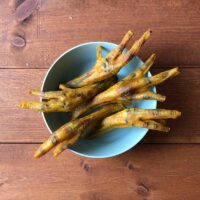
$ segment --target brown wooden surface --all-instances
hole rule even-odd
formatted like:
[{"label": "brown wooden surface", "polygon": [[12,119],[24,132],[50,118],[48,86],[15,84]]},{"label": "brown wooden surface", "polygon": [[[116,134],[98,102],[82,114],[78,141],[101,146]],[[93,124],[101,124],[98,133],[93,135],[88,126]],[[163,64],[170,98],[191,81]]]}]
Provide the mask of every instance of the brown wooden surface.
[{"label": "brown wooden surface", "polygon": [[200,168],[199,157],[200,149],[198,145],[149,145],[138,145],[135,149],[115,158],[107,159],[88,159],[77,156],[70,152],[66,152],[58,158],[53,158],[49,155],[37,161],[32,158],[32,154],[38,145],[16,144],[2,145],[0,147],[1,156],[0,165],[0,199],[18,199],[22,200],[33,199],[45,199],[52,200],[56,199],[63,200],[114,200],[118,199],[131,200],[170,200],[197,200],[200,194],[199,187],[200,179],[199,166]]},{"label": "brown wooden surface", "polygon": [[[40,4],[30,17],[21,24],[16,24],[14,14],[16,7],[16,2],[23,2],[23,0],[0,0],[0,7],[0,112],[0,200],[50,199],[108,200],[118,199],[129,200],[185,200],[198,200],[200,195],[200,162],[199,158],[200,150],[200,116],[199,112],[200,104],[200,52],[200,0],[172,0],[166,1],[154,0],[150,1],[142,0],[128,0],[124,1],[118,0],[62,0],[58,1],[52,0],[39,0]],[[172,130],[169,134],[163,134],[151,132],[141,141],[148,144],[141,144],[132,150],[120,156],[106,160],[87,159],[67,152],[55,159],[48,155],[42,159],[36,161],[31,157],[38,144],[33,143],[40,143],[48,136],[48,132],[42,120],[41,114],[32,111],[20,110],[16,105],[22,100],[38,99],[27,95],[28,88],[40,88],[42,81],[47,69],[55,59],[64,51],[80,43],[91,41],[107,41],[117,43],[127,30],[132,29],[135,33],[135,39],[150,27],[153,31],[152,38],[144,47],[139,56],[144,60],[153,52],[158,53],[158,58],[151,72],[156,73],[177,65],[181,67],[181,74],[177,78],[170,80],[159,86],[158,92],[167,95],[166,103],[159,104],[159,107],[179,110],[183,113],[181,118],[170,123]],[[14,47],[11,43],[15,35],[20,35],[22,48]]]},{"label": "brown wooden surface", "polygon": [[[153,52],[158,52],[159,57],[157,63],[162,66],[171,65],[187,65],[197,66],[200,62],[199,55],[200,41],[199,37],[200,29],[200,8],[199,1],[176,0],[162,1],[158,0],[148,1],[135,1],[129,0],[125,1],[117,0],[107,0],[103,1],[99,0],[88,1],[78,0],[60,0],[59,2],[52,0],[45,1],[39,10],[35,11],[32,16],[27,22],[22,24],[19,28],[14,26],[12,18],[13,10],[13,6],[8,6],[7,0],[2,0],[0,16],[1,20],[0,26],[0,30],[5,30],[0,42],[5,46],[0,51],[0,67],[5,68],[28,68],[44,68],[48,68],[52,61],[64,51],[80,43],[91,41],[105,41],[118,42],[124,33],[130,29],[134,30],[136,39],[146,28],[151,28],[153,31],[152,39],[145,46],[141,54],[143,59]],[[25,33],[27,44],[23,50],[19,51],[10,47],[9,39],[9,34],[20,30]]]}]

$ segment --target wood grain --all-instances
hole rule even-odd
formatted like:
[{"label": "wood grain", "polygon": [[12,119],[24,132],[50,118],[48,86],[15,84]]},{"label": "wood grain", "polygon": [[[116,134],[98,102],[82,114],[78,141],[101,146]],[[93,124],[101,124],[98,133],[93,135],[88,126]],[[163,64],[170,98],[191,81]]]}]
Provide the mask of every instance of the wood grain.
[{"label": "wood grain", "polygon": [[2,135],[4,139],[0,141],[13,142],[11,141],[18,142],[22,142],[24,141],[29,142],[33,141],[34,142],[38,141],[48,133],[43,122],[42,118],[40,113],[34,112],[27,112],[27,110],[22,110],[17,106],[20,101],[28,99],[29,100],[37,100],[39,99],[28,94],[28,90],[32,88],[37,88],[39,89],[46,70],[34,69],[26,69],[28,70],[20,69],[5,69],[1,70],[0,77],[0,81],[1,89],[2,93],[0,98],[1,98],[0,112],[1,120],[0,124],[1,130]]},{"label": "wood grain", "polygon": [[[0,118],[1,116],[0,125],[1,129],[0,134],[0,142],[41,142],[48,136],[48,132],[44,124],[40,113],[33,111],[18,109],[17,104],[22,100],[38,100],[36,97],[28,95],[28,89],[33,88],[40,88],[46,70],[42,69],[0,69],[0,97],[1,101],[0,110]],[[200,143],[200,125],[198,122],[200,118],[200,114],[198,111],[200,107],[199,97],[200,93],[199,87],[200,87],[200,67],[192,68],[187,67],[182,70],[180,75],[177,77],[167,81],[158,87],[158,92],[167,95],[167,99],[165,103],[160,103],[159,107],[170,109],[177,109],[181,111],[182,115],[180,119],[172,121],[170,121],[171,131],[169,134],[164,134],[155,132],[151,132],[144,141],[148,142],[171,143]],[[167,69],[165,68],[158,69],[153,69],[153,75],[154,74]]]},{"label": "wood grain", "polygon": [[196,200],[200,193],[199,187],[200,183],[200,173],[199,169],[200,165],[199,155],[200,151],[199,145],[139,145],[131,151],[117,157],[108,159],[89,159],[78,156],[70,152],[63,153],[59,158],[53,158],[50,154],[39,160],[35,160],[31,157],[38,145],[16,144],[12,144],[8,145],[2,144],[0,146],[1,157],[0,162],[0,199],[5,200],[15,199],[16,200],[25,200],[29,199],[36,200],[41,200],[45,199],[52,200],[56,199],[63,200],[67,199],[70,200],[112,200],[119,199],[128,200],[132,199],[137,200],[142,200],[146,199],[151,200],[181,200],[185,199],[190,200]]},{"label": "wood grain", "polygon": [[[199,135],[200,131],[200,128],[198,128],[198,123],[200,116],[198,113],[199,105],[200,89],[199,91],[200,83],[199,78],[194,78],[196,75],[199,76],[199,67],[195,68],[185,69],[181,68],[181,74],[177,77],[167,82],[162,84],[157,87],[157,92],[163,94],[167,96],[166,102],[162,103],[158,103],[158,107],[163,108],[180,110],[182,112],[182,116],[177,120],[173,120],[169,121],[169,125],[171,128],[170,134],[161,134],[150,131],[149,133],[155,133],[153,134],[149,134],[144,138],[142,142],[147,143],[200,143],[200,139]],[[162,68],[158,69],[151,68],[154,75],[156,73],[163,70]]]},{"label": "wood grain", "polygon": [[[132,1],[134,0],[121,1],[111,0],[105,1],[93,0],[95,1],[72,0],[60,0],[58,5],[57,1],[50,0],[44,1],[39,10],[35,11],[30,19],[20,25],[16,26],[13,22],[13,17],[14,9],[12,5],[8,6],[7,1],[1,1],[0,14],[0,44],[4,47],[0,51],[0,68],[48,68],[51,63],[64,51],[80,43],[91,41],[107,41],[117,43],[125,32],[130,29],[134,30],[136,39],[146,28],[151,28],[153,31],[152,39],[144,47],[140,55],[143,59],[153,52],[157,52],[159,56],[156,64],[160,66],[179,65],[187,66],[189,65],[196,66],[200,64],[200,54],[199,56],[200,41],[199,37],[200,33],[200,5],[198,0],[190,1],[182,0],[162,2],[158,0],[146,1]],[[10,33],[19,31],[21,29],[25,34],[27,43],[25,48],[20,50],[15,48],[10,45]]]},{"label": "wood grain", "polygon": [[[199,120],[200,98],[200,56],[199,52],[200,46],[200,0],[170,0],[166,1],[154,0],[149,1],[141,0],[62,0],[58,1],[50,0],[39,0],[39,5],[30,17],[20,24],[16,22],[15,14],[17,5],[25,0],[0,0],[0,9],[0,120],[0,200],[44,200],[115,200],[119,199],[128,200],[198,200],[200,195],[200,162],[199,157],[200,151],[199,144],[152,144],[153,143],[200,143],[200,125]],[[134,40],[148,28],[152,28],[153,32],[151,40],[146,44],[139,55],[144,61],[153,51],[159,55],[155,65],[152,70],[154,74],[164,70],[168,67],[176,65],[181,66],[182,73],[177,77],[159,86],[158,92],[167,95],[167,102],[158,105],[162,108],[177,109],[182,112],[182,118],[168,123],[172,129],[169,134],[162,134],[155,132],[149,132],[142,142],[151,144],[139,144],[133,149],[119,156],[108,159],[90,159],[84,158],[67,151],[56,159],[50,154],[39,160],[33,160],[33,154],[39,144],[31,143],[41,143],[49,134],[44,124],[40,113],[18,109],[17,104],[22,100],[36,100],[38,99],[27,94],[27,89],[32,88],[40,88],[46,70],[61,53],[78,44],[91,41],[106,41],[118,43],[123,35],[127,30],[132,29],[135,33]],[[22,38],[21,43],[13,43],[13,35]]]}]

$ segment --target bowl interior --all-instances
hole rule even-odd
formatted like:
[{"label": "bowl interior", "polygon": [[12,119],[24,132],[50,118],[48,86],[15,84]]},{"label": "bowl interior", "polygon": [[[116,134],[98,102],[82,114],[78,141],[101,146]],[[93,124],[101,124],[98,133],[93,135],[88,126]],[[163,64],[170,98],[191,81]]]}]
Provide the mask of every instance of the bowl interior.
[{"label": "bowl interior", "polygon": [[[52,65],[48,71],[45,78],[42,86],[42,90],[45,91],[58,90],[59,83],[64,83],[87,71],[94,65],[96,58],[96,46],[103,46],[103,57],[111,50],[116,46],[116,44],[105,42],[92,42],[90,43],[86,43],[75,47],[62,54]],[[71,149],[74,152],[80,155],[88,157],[98,158],[102,158],[114,156],[124,152],[128,150],[134,146],[144,137],[148,130],[144,128],[132,128],[116,129],[108,133],[103,136],[93,140],[82,139],[75,144]],[[51,133],[68,121],[69,121],[70,113],[43,113],[44,120],[47,127]],[[120,79],[126,76],[144,63],[137,57],[136,57],[123,68],[118,74],[118,78]],[[157,102],[154,100],[148,100],[143,101],[134,101],[132,106],[143,108],[153,109],[156,108]],[[150,71],[147,76],[151,76]],[[151,90],[156,91],[155,87]]]}]

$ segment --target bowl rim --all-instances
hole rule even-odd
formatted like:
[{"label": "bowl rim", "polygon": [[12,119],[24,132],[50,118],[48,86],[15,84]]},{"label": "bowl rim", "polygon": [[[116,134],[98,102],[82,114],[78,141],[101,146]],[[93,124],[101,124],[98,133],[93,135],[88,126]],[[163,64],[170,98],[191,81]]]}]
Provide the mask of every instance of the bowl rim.
[{"label": "bowl rim", "polygon": [[[50,72],[55,65],[64,55],[77,48],[88,45],[93,44],[105,44],[117,46],[117,44],[111,42],[99,41],[92,41],[94,42],[90,42],[82,43],[71,48],[65,51],[55,59],[46,72],[42,82],[41,89],[41,91],[43,91],[46,80]],[[72,152],[80,156],[81,156],[89,158],[94,158],[98,159],[105,158],[115,157],[116,156],[124,153],[131,149],[139,143],[145,136],[149,130],[147,129],[146,128],[146,132],[142,138],[135,144],[132,145],[134,146],[129,147],[126,149],[120,152],[113,154],[111,154],[103,156],[97,156],[89,155],[82,153],[76,151],[70,148],[68,149]],[[43,111],[42,113],[42,117],[45,124],[50,134],[54,134],[53,133],[48,125]],[[156,86],[153,87],[154,92],[158,93],[157,92]],[[157,102],[155,99],[155,108],[157,108]],[[144,63],[142,59],[141,59],[137,56],[134,56],[141,60],[143,63]],[[149,70],[148,73],[152,76],[151,72]],[[40,101],[42,101],[42,98],[40,98]]]}]

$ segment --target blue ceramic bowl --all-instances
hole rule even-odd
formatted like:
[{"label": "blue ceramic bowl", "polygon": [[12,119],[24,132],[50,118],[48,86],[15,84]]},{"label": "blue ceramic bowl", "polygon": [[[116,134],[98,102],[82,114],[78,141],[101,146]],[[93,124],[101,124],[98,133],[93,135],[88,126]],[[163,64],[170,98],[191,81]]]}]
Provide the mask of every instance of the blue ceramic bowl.
[{"label": "blue ceramic bowl", "polygon": [[[89,43],[81,44],[65,52],[52,64],[45,77],[42,86],[42,91],[48,91],[57,90],[60,83],[64,83],[87,71],[92,67],[95,62],[96,58],[96,47],[99,46],[105,47],[103,49],[103,55],[105,55],[116,46],[116,44],[105,42],[91,42]],[[105,158],[115,156],[120,154],[128,150],[136,145],[146,134],[148,130],[144,128],[137,128],[132,128],[116,129],[108,133],[103,136],[93,140],[82,139],[75,144],[70,150],[73,152],[82,156],[94,158]],[[46,125],[51,134],[54,131],[69,120],[69,114],[65,113],[43,113],[43,118]],[[120,79],[126,76],[144,63],[137,57],[136,57],[123,68],[118,74],[118,78]],[[147,100],[143,101],[134,101],[133,106],[142,108],[155,109],[157,105],[157,101],[153,100]],[[155,86],[152,90],[156,92]],[[147,76],[151,76],[150,71]]]}]

